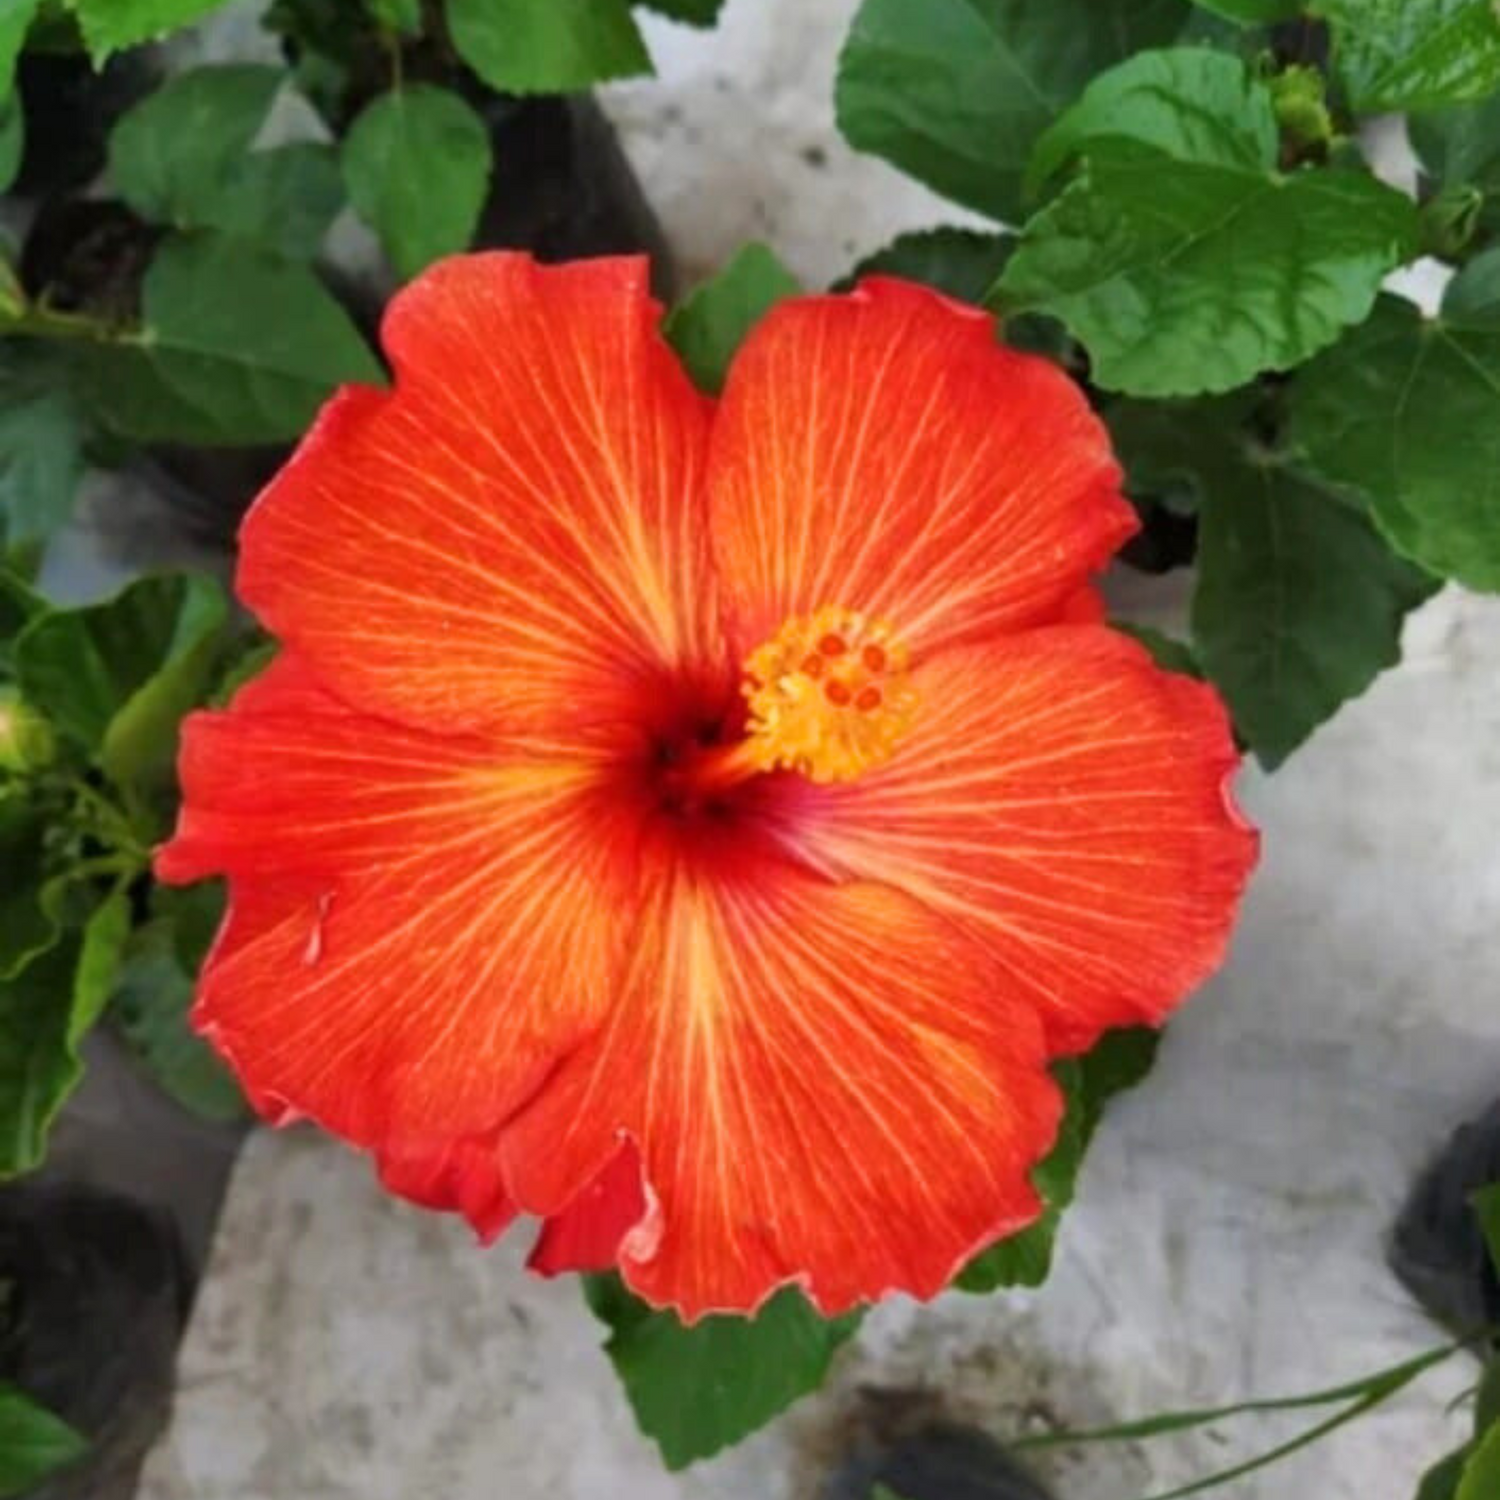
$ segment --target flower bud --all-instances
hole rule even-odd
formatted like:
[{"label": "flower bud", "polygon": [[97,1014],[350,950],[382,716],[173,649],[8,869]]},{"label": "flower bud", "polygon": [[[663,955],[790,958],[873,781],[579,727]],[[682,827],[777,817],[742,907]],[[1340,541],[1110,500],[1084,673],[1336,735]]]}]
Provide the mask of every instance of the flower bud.
[{"label": "flower bud", "polygon": [[1423,207],[1421,217],[1421,247],[1425,253],[1444,259],[1457,259],[1473,242],[1481,226],[1481,215],[1485,207],[1485,197],[1482,191],[1468,184],[1449,184],[1436,193]]},{"label": "flower bud", "polygon": [[57,748],[54,733],[48,720],[24,700],[14,687],[0,685],[0,771],[24,774],[44,769],[52,763]]},{"label": "flower bud", "polygon": [[1270,84],[1277,122],[1285,143],[1297,154],[1329,146],[1335,134],[1332,118],[1326,103],[1326,80],[1318,70],[1310,67],[1294,66],[1272,78]]}]

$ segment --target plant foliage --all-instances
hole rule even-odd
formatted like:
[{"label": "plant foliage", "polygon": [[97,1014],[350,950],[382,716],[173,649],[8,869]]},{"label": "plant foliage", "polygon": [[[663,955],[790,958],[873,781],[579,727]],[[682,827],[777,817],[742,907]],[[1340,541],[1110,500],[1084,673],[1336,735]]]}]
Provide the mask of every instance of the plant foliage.
[{"label": "plant foliage", "polygon": [[[1109,423],[1157,558],[1196,567],[1185,641],[1139,631],[1167,669],[1205,674],[1226,699],[1242,742],[1270,769],[1398,660],[1404,618],[1446,580],[1500,592],[1500,9],[1490,0],[861,0],[831,85],[846,139],[990,221],[904,235],[852,271],[914,278],[995,313],[997,336],[1067,367]],[[220,915],[218,892],[181,898],[152,885],[148,853],[175,815],[174,750],[181,716],[232,682],[246,644],[214,583],[184,576],[140,578],[111,599],[73,608],[41,598],[31,584],[90,471],[194,449],[277,447],[297,440],[338,385],[386,379],[369,337],[379,310],[332,267],[330,231],[346,209],[375,235],[392,282],[470,245],[510,180],[492,132],[520,95],[572,91],[649,71],[653,27],[712,24],[722,0],[267,0],[264,17],[286,60],[167,71],[115,118],[78,122],[91,189],[48,179],[51,143],[27,129],[29,56],[43,49],[97,65],[207,17],[219,0],[0,0],[0,187],[28,200],[7,222],[34,227],[0,251],[0,1004],[0,1176],[34,1168],[80,1070],[87,1030],[108,1019],[176,1099],[214,1119],[240,1113],[235,1085],[185,1023],[194,973]],[[600,1277],[588,1291],[639,1422],[675,1468],[738,1440],[819,1382],[859,1319],[823,1320],[790,1288],[750,1319],[710,1318],[689,1328]],[[1151,1066],[1152,1039],[1124,1032],[1057,1070],[1069,1107],[1056,1148],[1035,1174],[1047,1216],[975,1258],[956,1278],[966,1292],[1041,1284],[1103,1106]],[[705,393],[720,391],[739,342],[798,282],[765,246],[750,246],[671,311],[664,328]],[[77,1437],[17,1391],[0,1390],[0,1494],[17,1493],[78,1453]],[[1421,1500],[1489,1500],[1500,1491],[1500,1374],[1480,1389],[1474,1437],[1423,1481]],[[1378,179],[1360,144],[1366,117],[1404,110],[1422,170],[1415,198]],[[1419,1362],[1295,1404],[1338,1408],[1319,1431],[1351,1419],[1427,1368]],[[1425,310],[1383,288],[1390,274],[1426,253],[1453,272],[1440,308]],[[1157,1419],[1136,1437],[1222,1417],[1221,1412]],[[1479,1205],[1500,1251],[1494,1198]]]}]

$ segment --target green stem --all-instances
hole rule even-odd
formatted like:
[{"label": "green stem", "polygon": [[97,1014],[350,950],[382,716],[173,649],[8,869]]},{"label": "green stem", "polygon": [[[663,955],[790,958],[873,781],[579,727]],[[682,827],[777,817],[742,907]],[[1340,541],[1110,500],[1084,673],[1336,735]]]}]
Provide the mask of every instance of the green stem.
[{"label": "green stem", "polygon": [[[1181,1487],[1151,1496],[1147,1500],[1181,1500],[1227,1483],[1275,1463],[1315,1443],[1378,1407],[1405,1388],[1422,1370],[1416,1369],[1397,1380],[1375,1384],[1363,1398],[1296,1437],[1254,1458]],[[1455,1350],[1450,1349],[1443,1354],[1444,1359]]]},{"label": "green stem", "polygon": [[69,784],[70,790],[83,808],[92,814],[97,823],[97,830],[117,854],[134,861],[136,868],[143,867],[149,858],[149,850],[139,837],[131,820],[118,805],[81,779],[71,778]]},{"label": "green stem", "polygon": [[1396,1390],[1488,1334],[1489,1330],[1480,1330],[1461,1339],[1354,1382],[1316,1392],[1291,1397],[1254,1400],[1228,1406],[1171,1413],[1097,1429],[1040,1434],[1014,1440],[1009,1446],[1017,1451],[1029,1448],[1084,1445],[1112,1441],[1137,1441],[1200,1427],[1242,1415],[1283,1412],[1360,1400],[1374,1391]]},{"label": "green stem", "polygon": [[29,303],[0,317],[0,336],[95,342],[120,342],[129,336],[124,331],[115,326],[84,314],[56,310],[41,303]]},{"label": "green stem", "polygon": [[1152,1496],[1148,1500],[1181,1500],[1228,1483],[1274,1463],[1313,1444],[1389,1400],[1423,1374],[1481,1338],[1492,1336],[1493,1329],[1481,1329],[1459,1340],[1359,1380],[1322,1391],[1286,1398],[1251,1401],[1232,1406],[1179,1412],[1088,1431],[1046,1434],[1015,1440],[1010,1448],[1019,1449],[1143,1439],[1200,1427],[1245,1414],[1280,1412],[1344,1403],[1344,1408],[1292,1439],[1260,1455],[1175,1489]]},{"label": "green stem", "polygon": [[72,866],[67,872],[69,878],[90,878],[97,875],[115,874],[118,878],[117,888],[127,886],[144,869],[144,861],[138,857],[126,854],[117,854],[84,860]]}]

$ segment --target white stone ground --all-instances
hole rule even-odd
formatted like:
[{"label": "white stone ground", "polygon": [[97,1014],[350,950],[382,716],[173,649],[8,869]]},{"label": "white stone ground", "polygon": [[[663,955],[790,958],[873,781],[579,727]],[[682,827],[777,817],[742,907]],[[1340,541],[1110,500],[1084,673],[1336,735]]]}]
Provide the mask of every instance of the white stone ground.
[{"label": "white stone ground", "polygon": [[[1452,1127],[1500,1085],[1496,976],[1500,803],[1500,604],[1447,593],[1410,624],[1407,660],[1272,779],[1246,773],[1243,800],[1265,832],[1265,856],[1230,965],[1171,1029],[1157,1074],[1110,1115],[1086,1170],[1052,1282],[1041,1294],[881,1307],[840,1362],[830,1388],[734,1454],[671,1478],[635,1432],[574,1287],[528,1279],[519,1242],[481,1253],[460,1227],[384,1200],[360,1161],[312,1134],[261,1135],[244,1154],[184,1356],[176,1423],[147,1468],[146,1500],[809,1500],[872,1388],[927,1391],[938,1408],[1006,1433],[1331,1384],[1424,1349],[1438,1338],[1383,1267],[1382,1239],[1411,1174]],[[690,275],[709,270],[747,236],[767,239],[808,282],[823,282],[903,227],[957,217],[885,167],[850,155],[831,128],[831,66],[851,0],[731,0],[719,34],[700,37],[665,24],[652,28],[662,78],[609,91],[608,101]],[[1461,1434],[1445,1405],[1471,1378],[1455,1365],[1356,1429],[1227,1494],[1230,1500],[1410,1500],[1418,1473]],[[1133,1500],[1229,1462],[1237,1437],[1230,1431],[1053,1464],[1061,1500]],[[1286,1429],[1267,1423],[1243,1434],[1262,1445]]]}]

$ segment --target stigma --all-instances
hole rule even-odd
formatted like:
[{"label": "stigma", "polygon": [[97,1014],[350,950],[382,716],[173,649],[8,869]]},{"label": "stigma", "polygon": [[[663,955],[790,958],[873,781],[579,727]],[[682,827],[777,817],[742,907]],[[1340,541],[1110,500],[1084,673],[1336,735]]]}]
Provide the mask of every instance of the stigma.
[{"label": "stigma", "polygon": [[789,769],[820,783],[850,780],[889,759],[914,718],[918,698],[908,679],[908,653],[887,623],[838,606],[826,606],[809,615],[789,618],[772,638],[753,650],[745,661],[743,690],[749,707],[745,749],[758,770]]}]

